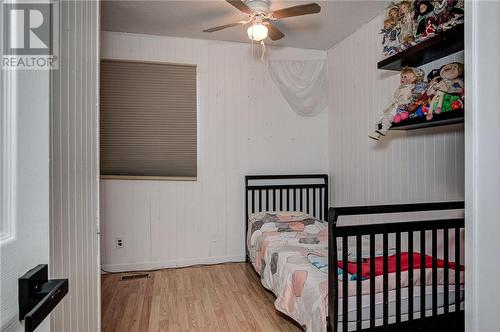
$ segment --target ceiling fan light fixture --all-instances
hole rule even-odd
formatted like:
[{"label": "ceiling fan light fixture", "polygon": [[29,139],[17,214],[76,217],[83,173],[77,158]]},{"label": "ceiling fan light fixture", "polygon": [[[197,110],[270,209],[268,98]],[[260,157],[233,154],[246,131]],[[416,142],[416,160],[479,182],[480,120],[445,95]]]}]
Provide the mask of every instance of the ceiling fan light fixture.
[{"label": "ceiling fan light fixture", "polygon": [[264,40],[268,35],[268,28],[264,25],[260,23],[255,23],[250,26],[247,30],[248,36],[250,39],[258,42]]}]

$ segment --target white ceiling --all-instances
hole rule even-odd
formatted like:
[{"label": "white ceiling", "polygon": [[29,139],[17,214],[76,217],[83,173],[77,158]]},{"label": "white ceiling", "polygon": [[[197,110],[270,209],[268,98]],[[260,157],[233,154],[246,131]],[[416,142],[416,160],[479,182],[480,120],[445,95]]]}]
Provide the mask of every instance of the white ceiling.
[{"label": "white ceiling", "polygon": [[[222,0],[189,1],[185,0],[139,1],[117,1],[105,0],[102,4],[102,30],[167,36],[222,40],[240,42],[251,42],[246,34],[246,28],[241,26],[235,27],[212,33],[203,33],[203,29],[244,20],[246,16],[231,5]],[[274,45],[326,50],[352,33],[383,11],[388,2],[379,0],[361,1],[316,1],[322,8],[321,12],[317,14],[288,18],[275,23],[286,36],[281,40],[273,42],[268,37],[265,44]],[[296,1],[274,0],[271,4],[271,10],[307,3],[315,1]]]}]

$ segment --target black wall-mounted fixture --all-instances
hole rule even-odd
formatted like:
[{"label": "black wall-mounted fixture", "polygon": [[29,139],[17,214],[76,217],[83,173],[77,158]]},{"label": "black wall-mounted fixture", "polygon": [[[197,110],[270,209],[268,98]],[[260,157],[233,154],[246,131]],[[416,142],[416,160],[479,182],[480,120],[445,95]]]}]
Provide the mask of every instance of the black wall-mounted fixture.
[{"label": "black wall-mounted fixture", "polygon": [[25,332],[33,332],[63,298],[68,292],[68,279],[58,279],[48,280],[48,265],[41,264],[32,269],[18,279],[19,291],[19,319],[25,321]]}]

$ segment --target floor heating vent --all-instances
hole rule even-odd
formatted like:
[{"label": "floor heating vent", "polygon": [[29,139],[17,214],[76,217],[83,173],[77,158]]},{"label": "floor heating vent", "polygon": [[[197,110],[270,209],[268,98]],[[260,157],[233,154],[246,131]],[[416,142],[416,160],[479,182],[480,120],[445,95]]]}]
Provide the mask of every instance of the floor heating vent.
[{"label": "floor heating vent", "polygon": [[136,279],[149,278],[149,274],[133,274],[129,275],[123,275],[121,278],[121,280],[129,280]]}]

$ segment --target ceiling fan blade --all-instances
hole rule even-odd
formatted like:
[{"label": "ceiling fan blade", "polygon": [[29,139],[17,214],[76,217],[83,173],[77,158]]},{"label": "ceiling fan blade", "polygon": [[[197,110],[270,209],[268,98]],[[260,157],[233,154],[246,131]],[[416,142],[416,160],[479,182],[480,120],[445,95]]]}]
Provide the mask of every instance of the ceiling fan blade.
[{"label": "ceiling fan blade", "polygon": [[224,25],[211,28],[203,30],[203,32],[214,32],[222,30],[226,28],[228,28],[236,26],[243,25],[249,22],[247,21],[241,21],[239,22],[233,23]]},{"label": "ceiling fan blade", "polygon": [[240,0],[226,0],[227,2],[242,12],[249,15],[252,15],[253,13],[252,9],[245,4],[245,3]]},{"label": "ceiling fan blade", "polygon": [[276,26],[269,22],[263,22],[263,23],[268,29],[268,34],[270,38],[274,41],[281,39],[285,36]]},{"label": "ceiling fan blade", "polygon": [[318,4],[314,3],[309,3],[311,4],[300,5],[286,8],[277,10],[271,13],[272,17],[276,19],[280,19],[290,17],[319,13],[321,11],[321,7]]}]

